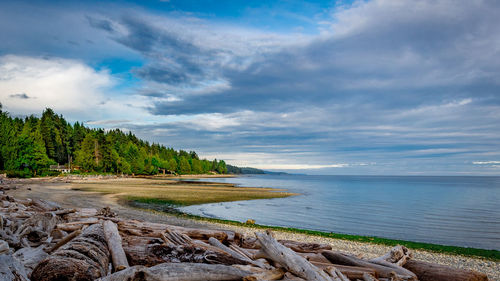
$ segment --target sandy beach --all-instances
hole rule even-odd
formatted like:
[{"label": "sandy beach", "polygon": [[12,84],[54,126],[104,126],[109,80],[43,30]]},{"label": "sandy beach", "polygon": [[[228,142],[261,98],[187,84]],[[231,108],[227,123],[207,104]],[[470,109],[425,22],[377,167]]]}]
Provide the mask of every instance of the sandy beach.
[{"label": "sandy beach", "polygon": [[[56,181],[44,179],[19,180],[15,185],[16,189],[7,190],[6,194],[21,198],[38,198],[55,202],[66,208],[94,208],[99,209],[107,205],[121,217],[189,227],[216,229],[231,229],[251,236],[257,230],[251,228],[181,218],[163,213],[138,209],[130,207],[119,200],[119,194],[104,194],[96,192],[86,192],[75,190],[79,183],[67,181]],[[464,269],[470,269],[486,273],[491,280],[500,280],[500,262],[493,261],[485,259],[437,253],[420,250],[413,250],[415,258],[429,261]],[[335,250],[357,254],[362,254],[366,257],[375,257],[385,253],[392,247],[374,244],[364,243],[285,232],[275,231],[276,238],[330,244]],[[137,179],[119,179],[129,181],[134,181]]]}]

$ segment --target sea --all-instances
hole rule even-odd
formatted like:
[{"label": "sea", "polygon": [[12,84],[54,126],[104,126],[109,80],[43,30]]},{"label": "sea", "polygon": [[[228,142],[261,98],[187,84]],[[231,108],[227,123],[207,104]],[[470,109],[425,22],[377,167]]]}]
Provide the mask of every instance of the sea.
[{"label": "sea", "polygon": [[450,176],[354,176],[274,175],[248,175],[231,178],[221,178],[201,179],[207,181],[233,183],[239,186],[280,188],[301,194],[293,197],[206,204],[182,207],[181,211],[201,216],[246,222],[248,218],[255,220],[257,224],[297,228],[346,234],[370,236],[456,246],[500,250],[500,177]]}]

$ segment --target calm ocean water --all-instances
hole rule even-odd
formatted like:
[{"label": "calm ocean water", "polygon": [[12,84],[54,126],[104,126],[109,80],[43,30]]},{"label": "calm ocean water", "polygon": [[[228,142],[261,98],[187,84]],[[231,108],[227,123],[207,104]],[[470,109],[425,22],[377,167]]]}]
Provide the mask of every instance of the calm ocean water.
[{"label": "calm ocean water", "polygon": [[254,219],[259,224],[291,227],[331,232],[373,236],[450,245],[500,250],[500,177],[452,177],[400,176],[323,176],[289,175],[253,175],[234,178],[208,179],[211,181],[235,183],[242,186],[284,188],[302,195],[286,198],[208,204],[184,207],[182,211],[202,216],[243,221]]}]

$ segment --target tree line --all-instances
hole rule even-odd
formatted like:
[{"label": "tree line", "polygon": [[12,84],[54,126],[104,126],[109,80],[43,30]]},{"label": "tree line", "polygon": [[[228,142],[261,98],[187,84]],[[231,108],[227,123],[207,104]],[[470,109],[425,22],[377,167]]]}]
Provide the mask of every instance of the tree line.
[{"label": "tree line", "polygon": [[156,174],[165,170],[171,173],[184,174],[227,173],[227,167],[224,161],[200,159],[195,151],[175,150],[162,145],[145,141],[138,138],[130,132],[126,133],[118,129],[106,131],[102,129],[95,129],[89,128],[78,122],[71,124],[64,119],[62,115],[56,115],[52,109],[46,109],[40,118],[33,115],[23,118],[13,117],[7,112],[3,111],[0,103],[0,170],[15,176],[41,176],[53,174],[55,172],[50,170],[50,165],[71,163],[73,167],[78,167],[80,172],[88,172],[151,175]]}]

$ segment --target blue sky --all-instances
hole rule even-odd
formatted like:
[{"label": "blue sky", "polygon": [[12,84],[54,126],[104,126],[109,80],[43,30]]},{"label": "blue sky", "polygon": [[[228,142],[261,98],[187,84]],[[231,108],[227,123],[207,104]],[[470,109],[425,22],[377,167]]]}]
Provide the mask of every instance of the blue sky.
[{"label": "blue sky", "polygon": [[51,107],[71,121],[84,120],[88,126],[131,130],[142,138],[179,149],[196,150],[203,157],[224,159],[236,165],[314,174],[473,175],[500,175],[500,4],[496,1],[388,1],[171,1],[4,1],[0,3],[0,102],[14,115],[38,114],[46,107]]}]

